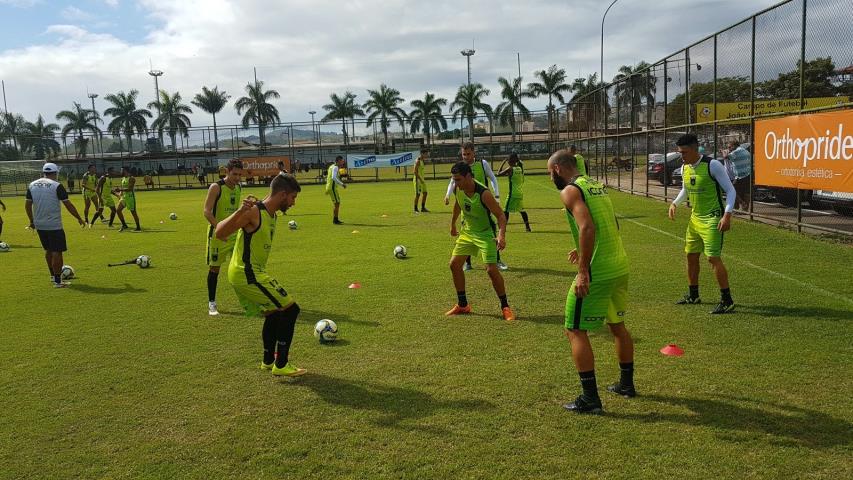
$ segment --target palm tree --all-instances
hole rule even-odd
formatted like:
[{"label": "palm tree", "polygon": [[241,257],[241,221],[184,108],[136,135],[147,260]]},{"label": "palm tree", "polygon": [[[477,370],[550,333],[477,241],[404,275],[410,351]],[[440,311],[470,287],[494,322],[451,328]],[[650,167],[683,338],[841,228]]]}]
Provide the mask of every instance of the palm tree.
[{"label": "palm tree", "polygon": [[147,129],[147,122],[146,118],[152,118],[151,112],[146,109],[138,109],[135,102],[139,93],[135,88],[126,93],[121,91],[116,94],[108,94],[103,98],[113,106],[104,110],[104,114],[114,118],[107,127],[107,131],[118,137],[125,136],[127,140],[127,146],[129,153],[133,154],[132,139],[135,132],[143,136]]},{"label": "palm tree", "polygon": [[47,157],[58,155],[60,149],[60,145],[54,138],[55,133],[60,130],[59,126],[53,123],[45,124],[43,117],[39,115],[35,123],[26,122],[23,128],[22,151],[33,151],[35,160],[41,160],[45,158],[45,153],[47,153]]},{"label": "palm tree", "polygon": [[360,106],[355,102],[357,96],[350,91],[346,91],[343,96],[339,96],[335,93],[330,95],[331,103],[324,105],[323,109],[329,112],[323,117],[322,121],[329,121],[338,120],[342,121],[342,131],[344,138],[344,142],[345,150],[348,146],[347,120],[351,118],[353,119],[357,116],[364,116],[364,113]]},{"label": "palm tree", "polygon": [[553,65],[547,69],[535,72],[535,76],[539,78],[539,81],[528,84],[528,88],[531,94],[536,97],[544,95],[548,95],[548,125],[549,141],[553,141],[553,132],[555,107],[552,100],[555,98],[561,103],[565,103],[564,95],[570,92],[572,88],[566,81],[566,74],[565,70]]},{"label": "palm tree", "polygon": [[496,119],[500,125],[511,127],[512,135],[512,142],[515,143],[516,139],[516,111],[520,113],[523,119],[530,119],[530,113],[526,106],[522,103],[522,99],[532,97],[531,93],[522,89],[522,77],[518,77],[512,80],[512,83],[504,77],[499,77],[498,82],[501,88],[501,97],[505,100],[496,107],[495,112]]},{"label": "palm tree", "polygon": [[243,127],[247,128],[253,123],[258,125],[261,148],[265,148],[266,144],[265,137],[265,126],[270,123],[275,123],[280,121],[279,113],[276,107],[269,102],[273,99],[280,99],[280,94],[275,90],[271,90],[263,91],[264,82],[256,80],[254,84],[250,83],[246,85],[245,90],[248,96],[241,97],[234,103],[238,114],[243,114],[242,123]]},{"label": "palm tree", "polygon": [[0,118],[0,139],[4,138],[11,138],[16,152],[18,148],[18,138],[20,135],[23,128],[27,122],[22,115],[5,112]]},{"label": "palm tree", "polygon": [[[593,113],[597,112],[598,118],[602,118],[606,109],[602,109],[602,103],[595,98],[590,97],[591,94],[603,87],[603,83],[599,81],[597,73],[593,73],[586,78],[576,78],[572,85],[573,95],[569,103],[576,103],[574,111],[578,112],[575,121],[582,119],[587,122],[587,126],[594,121]],[[603,100],[606,104],[607,100],[605,96]]]},{"label": "palm tree", "polygon": [[445,98],[437,97],[432,93],[426,92],[424,98],[411,101],[410,104],[413,109],[409,116],[411,123],[411,132],[415,133],[419,131],[423,131],[426,137],[427,145],[431,145],[431,134],[440,132],[447,129],[447,123],[441,108],[447,105],[447,101]]},{"label": "palm tree", "polygon": [[191,125],[190,119],[185,115],[192,112],[190,107],[182,103],[182,98],[179,92],[170,95],[166,90],[160,90],[160,100],[148,103],[148,109],[157,109],[161,114],[152,122],[151,127],[161,133],[166,130],[171,140],[172,150],[176,152],[176,136],[179,131],[184,137],[188,136],[188,129]]},{"label": "palm tree", "polygon": [[[656,89],[655,84],[656,77],[648,75],[645,71],[651,66],[644,61],[642,61],[633,67],[624,65],[619,68],[619,72],[613,79],[615,93],[618,104],[633,106],[639,106],[644,98],[649,106],[654,104],[654,97]],[[639,115],[639,109],[635,107],[635,113]],[[632,118],[630,123],[634,124],[635,118]]]},{"label": "palm tree", "polygon": [[87,148],[88,139],[83,136],[84,131],[88,131],[97,136],[102,132],[97,126],[97,121],[101,119],[97,112],[93,110],[83,108],[79,102],[73,102],[74,110],[65,110],[56,114],[56,120],[66,120],[66,125],[62,127],[61,134],[64,141],[70,132],[75,132],[77,136],[74,141],[78,148],[77,156],[85,157]]},{"label": "palm tree", "polygon": [[380,120],[380,127],[384,137],[384,145],[383,150],[387,149],[388,143],[388,133],[389,117],[393,117],[405,128],[406,113],[398,105],[404,102],[399,91],[382,84],[379,90],[368,90],[369,99],[364,103],[363,107],[369,114],[367,117],[367,127],[371,126],[378,116]]},{"label": "palm tree", "polygon": [[217,150],[219,149],[217,127],[215,114],[222,110],[227,103],[230,96],[224,91],[219,91],[217,85],[211,90],[203,85],[201,93],[195,95],[191,103],[200,108],[207,113],[212,114],[213,118],[213,123],[214,143]]},{"label": "palm tree", "polygon": [[455,99],[450,105],[452,112],[452,121],[463,118],[467,119],[469,126],[470,141],[474,142],[474,136],[473,121],[478,111],[484,112],[491,121],[492,111],[491,106],[483,102],[483,98],[489,95],[490,91],[478,82],[473,84],[461,85],[458,90]]}]

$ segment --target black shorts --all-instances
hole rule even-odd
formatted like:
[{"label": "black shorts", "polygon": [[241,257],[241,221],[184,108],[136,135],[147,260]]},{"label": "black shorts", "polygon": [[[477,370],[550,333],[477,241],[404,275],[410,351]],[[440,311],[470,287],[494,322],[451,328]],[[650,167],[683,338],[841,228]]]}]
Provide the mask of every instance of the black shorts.
[{"label": "black shorts", "polygon": [[52,252],[63,252],[67,251],[66,238],[64,230],[60,229],[61,230],[37,230],[41,243],[45,251]]}]

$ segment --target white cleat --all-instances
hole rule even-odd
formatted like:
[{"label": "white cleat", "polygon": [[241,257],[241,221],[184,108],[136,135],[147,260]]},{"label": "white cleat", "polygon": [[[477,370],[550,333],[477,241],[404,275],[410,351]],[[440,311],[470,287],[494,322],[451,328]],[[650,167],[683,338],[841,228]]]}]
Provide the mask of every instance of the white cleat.
[{"label": "white cleat", "polygon": [[211,316],[215,316],[219,315],[216,302],[209,302],[209,315]]},{"label": "white cleat", "polygon": [[503,262],[499,262],[498,261],[497,266],[500,271],[506,271],[510,268]]}]

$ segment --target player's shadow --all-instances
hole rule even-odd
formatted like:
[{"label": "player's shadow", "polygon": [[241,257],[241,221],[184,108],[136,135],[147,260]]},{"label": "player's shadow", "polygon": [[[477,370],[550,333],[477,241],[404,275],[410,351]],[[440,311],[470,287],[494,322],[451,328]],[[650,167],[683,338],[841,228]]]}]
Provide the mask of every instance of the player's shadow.
[{"label": "player's shadow", "polygon": [[437,435],[445,435],[449,433],[445,428],[418,424],[419,420],[425,419],[442,411],[451,410],[465,412],[475,410],[479,412],[495,408],[492,403],[481,399],[438,399],[429,394],[411,388],[368,382],[360,382],[318,374],[310,373],[291,385],[309,388],[326,403],[356,410],[365,410],[373,412],[375,416],[372,420],[375,425],[404,430],[417,430]]},{"label": "player's shadow", "polygon": [[327,348],[344,347],[350,345],[351,342],[347,341],[349,340],[341,339],[336,339],[335,341],[329,342],[324,342],[320,344],[322,349],[323,348]]},{"label": "player's shadow", "polygon": [[322,319],[330,319],[340,326],[340,325],[353,324],[371,327],[378,327],[382,325],[377,321],[354,319],[347,315],[340,313],[326,312],[308,309],[303,308],[300,313],[299,320],[313,324]]},{"label": "player's shadow", "polygon": [[637,400],[662,404],[668,408],[675,407],[683,412],[656,412],[637,414],[608,413],[608,417],[647,423],[680,423],[686,425],[711,428],[728,432],[725,439],[736,442],[753,443],[760,439],[774,445],[820,449],[849,445],[853,438],[853,423],[815,410],[772,402],[722,395],[717,395],[711,398],[670,397],[657,395],[644,395]]},{"label": "player's shadow", "polygon": [[354,223],[345,223],[344,225],[359,227],[370,227],[381,228],[400,227],[404,225],[400,224],[376,224]]},{"label": "player's shadow", "polygon": [[519,235],[535,234],[538,235],[547,234],[551,234],[570,235],[570,232],[567,230],[533,230],[529,232],[519,233]]},{"label": "player's shadow", "polygon": [[779,317],[806,318],[811,318],[832,321],[849,321],[853,320],[853,313],[849,310],[841,310],[823,307],[811,306],[807,307],[793,306],[767,305],[753,305],[743,306],[737,305],[735,312],[750,313],[770,318]]},{"label": "player's shadow", "polygon": [[533,275],[546,275],[560,277],[564,278],[570,281],[575,273],[569,270],[561,270],[537,267],[518,267],[512,266],[508,272],[516,272],[518,277],[525,277]]},{"label": "player's shadow", "polygon": [[111,287],[87,285],[87,284],[74,283],[70,287],[71,290],[75,290],[90,294],[121,294],[144,293],[148,291],[147,289],[139,288],[134,287],[127,283],[125,283],[123,287]]},{"label": "player's shadow", "polygon": [[9,244],[10,249],[14,250],[15,249],[28,249],[41,248],[41,247],[37,245]]}]

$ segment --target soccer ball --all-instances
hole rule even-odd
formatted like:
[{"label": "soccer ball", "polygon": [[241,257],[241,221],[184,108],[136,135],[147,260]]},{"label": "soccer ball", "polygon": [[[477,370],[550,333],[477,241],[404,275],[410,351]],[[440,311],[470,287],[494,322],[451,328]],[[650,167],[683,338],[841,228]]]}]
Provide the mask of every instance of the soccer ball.
[{"label": "soccer ball", "polygon": [[337,337],[337,327],[334,321],[327,319],[322,319],[315,324],[314,331],[314,336],[322,343],[334,342]]},{"label": "soccer ball", "polygon": [[402,245],[399,245],[395,247],[394,252],[394,256],[399,259],[404,259],[407,255],[407,251],[406,247]]},{"label": "soccer ball", "polygon": [[289,228],[292,230],[296,230],[298,227],[297,222],[294,220],[290,220],[288,223]]},{"label": "soccer ball", "polygon": [[177,214],[173,212],[171,214],[170,212],[169,218],[172,220],[177,220]]},{"label": "soccer ball", "polygon": [[148,268],[150,265],[150,257],[146,255],[140,255],[140,256],[136,258],[136,264],[141,268]]},{"label": "soccer ball", "polygon": [[71,279],[75,277],[75,272],[73,268],[69,265],[63,265],[60,275],[62,280],[67,280]]},{"label": "soccer ball", "polygon": [[0,252],[6,252],[10,251],[10,248],[8,244],[4,242],[0,242]]}]

